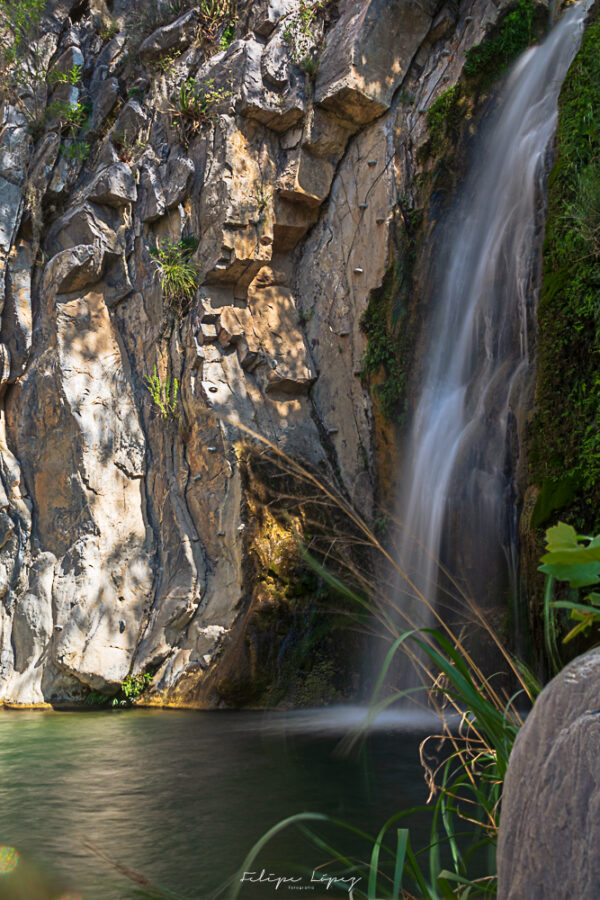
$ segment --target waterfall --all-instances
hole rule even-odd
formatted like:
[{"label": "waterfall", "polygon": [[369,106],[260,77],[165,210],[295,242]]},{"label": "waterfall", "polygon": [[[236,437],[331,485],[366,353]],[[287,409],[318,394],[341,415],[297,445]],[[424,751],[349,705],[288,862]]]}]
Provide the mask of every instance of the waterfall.
[{"label": "waterfall", "polygon": [[413,598],[418,590],[431,602],[442,603],[439,560],[479,603],[499,598],[516,572],[515,457],[524,409],[532,393],[532,323],[535,312],[541,240],[540,212],[550,143],[556,127],[559,90],[581,39],[586,12],[584,2],[569,9],[542,44],[528,50],[515,65],[488,119],[477,138],[470,170],[444,222],[437,228],[428,291],[429,313],[419,391],[407,438],[400,482],[398,517],[404,525],[398,557],[400,567],[411,580],[416,591],[402,582],[395,600],[404,617],[425,625],[421,604]]}]

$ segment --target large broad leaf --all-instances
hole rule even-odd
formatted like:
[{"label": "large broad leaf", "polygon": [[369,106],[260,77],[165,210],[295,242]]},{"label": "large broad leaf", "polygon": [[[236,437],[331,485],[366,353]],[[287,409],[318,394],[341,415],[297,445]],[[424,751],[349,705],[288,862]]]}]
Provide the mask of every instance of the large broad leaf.
[{"label": "large broad leaf", "polygon": [[[590,539],[578,535],[573,527],[561,522],[546,531],[546,553],[542,558],[541,563],[552,565],[572,565],[595,562],[600,562],[600,536]],[[590,542],[584,545],[583,541]]]},{"label": "large broad leaf", "polygon": [[545,564],[539,567],[539,571],[551,576],[561,581],[568,581],[571,587],[576,588],[591,586],[596,584],[600,579],[600,562],[590,562],[592,563],[572,564],[568,565],[564,564]]},{"label": "large broad leaf", "polygon": [[588,547],[581,545],[574,549],[568,550],[559,550],[546,553],[542,558],[542,563],[555,564],[562,564],[567,565],[583,563],[600,562],[600,546],[589,544]]},{"label": "large broad leaf", "polygon": [[546,545],[548,552],[576,549],[579,545],[578,540],[578,535],[573,527],[562,522],[546,531]]}]

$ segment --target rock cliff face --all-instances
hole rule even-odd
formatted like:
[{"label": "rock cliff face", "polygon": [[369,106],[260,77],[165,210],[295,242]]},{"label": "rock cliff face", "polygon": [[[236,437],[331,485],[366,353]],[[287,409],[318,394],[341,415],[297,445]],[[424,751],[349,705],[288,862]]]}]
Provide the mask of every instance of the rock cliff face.
[{"label": "rock cliff face", "polygon": [[[0,441],[0,700],[17,705],[83,698],[89,689],[114,694],[128,674],[154,671],[153,702],[219,703],[223,699],[202,689],[227,662],[228,637],[242,641],[256,587],[246,579],[255,536],[244,474],[242,423],[336,483],[368,519],[377,496],[379,451],[371,396],[360,375],[366,339],[359,325],[371,292],[382,284],[390,259],[390,228],[397,200],[411,197],[418,150],[428,138],[426,110],[461,74],[467,50],[480,41],[506,4],[475,0],[458,5],[431,0],[339,0],[301,20],[299,0],[240,0],[234,19],[206,13],[206,6],[172,9],[158,3],[153,20],[144,3],[53,0],[41,24],[35,59],[45,74],[4,92],[0,146],[1,398]],[[193,290],[170,293],[165,253],[192,273]],[[152,399],[147,380],[156,373],[166,415]],[[171,379],[171,409],[163,392]]]}]

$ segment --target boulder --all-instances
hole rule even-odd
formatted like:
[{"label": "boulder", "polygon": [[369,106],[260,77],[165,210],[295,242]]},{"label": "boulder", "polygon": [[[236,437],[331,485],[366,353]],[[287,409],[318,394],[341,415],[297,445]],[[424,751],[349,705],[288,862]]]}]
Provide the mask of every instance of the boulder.
[{"label": "boulder", "polygon": [[498,900],[597,900],[600,886],[600,858],[597,852],[600,826],[600,648],[576,658],[545,687],[518,736],[511,755],[503,792],[501,821],[498,848]]}]

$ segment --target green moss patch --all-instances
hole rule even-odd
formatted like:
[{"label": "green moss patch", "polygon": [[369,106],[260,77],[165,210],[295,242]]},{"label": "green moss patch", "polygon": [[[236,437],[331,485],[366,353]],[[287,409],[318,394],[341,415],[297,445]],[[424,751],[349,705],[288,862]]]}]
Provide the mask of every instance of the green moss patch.
[{"label": "green moss patch", "polygon": [[522,0],[516,6],[506,11],[492,32],[480,44],[470,48],[467,54],[464,71],[469,78],[478,77],[490,85],[502,74],[514,59],[539,38],[542,16],[547,19],[547,11],[543,12],[529,0]]},{"label": "green moss patch", "polygon": [[419,230],[416,212],[405,211],[396,225],[393,261],[389,266],[381,287],[372,292],[367,307],[360,320],[361,329],[367,337],[367,347],[361,359],[363,380],[367,383],[376,402],[377,407],[388,422],[402,422],[406,407],[406,386],[415,335],[410,316],[410,300],[412,292],[416,236]]},{"label": "green moss patch", "polygon": [[560,99],[556,161],[548,184],[548,214],[543,259],[543,285],[539,308],[539,356],[537,386],[537,408],[533,428],[531,458],[532,480],[559,495],[562,484],[569,485],[561,518],[566,518],[582,531],[597,532],[600,527],[600,11],[598,5],[584,36],[582,46],[564,82]]}]

